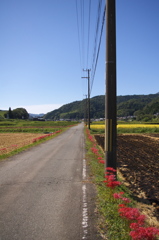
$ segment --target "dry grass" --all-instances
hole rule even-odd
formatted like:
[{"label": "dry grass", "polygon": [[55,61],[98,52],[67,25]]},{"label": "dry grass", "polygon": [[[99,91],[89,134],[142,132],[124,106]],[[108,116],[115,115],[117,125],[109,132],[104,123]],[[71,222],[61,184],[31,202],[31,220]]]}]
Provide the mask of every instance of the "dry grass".
[{"label": "dry grass", "polygon": [[0,133],[0,155],[12,152],[14,150],[23,147],[32,143],[33,143],[33,139],[44,135],[45,134],[23,133]]}]

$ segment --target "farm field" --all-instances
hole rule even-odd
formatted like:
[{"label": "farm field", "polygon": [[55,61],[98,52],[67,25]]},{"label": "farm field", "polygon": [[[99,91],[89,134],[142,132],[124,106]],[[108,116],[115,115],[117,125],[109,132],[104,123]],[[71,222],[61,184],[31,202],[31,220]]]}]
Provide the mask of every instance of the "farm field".
[{"label": "farm field", "polygon": [[43,134],[25,133],[0,133],[0,155],[9,153],[16,149],[23,147],[32,143],[33,143],[33,140],[42,136],[43,136]]},{"label": "farm field", "polygon": [[[117,138],[117,165],[123,177],[125,183],[131,191],[137,200],[138,201],[143,203],[147,203],[152,206],[153,206],[154,210],[154,214],[159,222],[159,134],[120,134]],[[95,135],[95,137],[99,145],[101,145],[104,149],[104,135]]]},{"label": "farm field", "polygon": [[[137,123],[139,124],[117,124],[117,128],[159,128],[159,124],[141,124]],[[89,126],[93,129],[105,129],[105,124],[92,124]]]},{"label": "farm field", "polygon": [[[153,124],[155,123],[117,123],[117,132],[118,134],[127,133],[159,133],[159,123]],[[93,134],[98,133],[104,133],[105,131],[105,124],[103,123],[94,123],[90,125],[91,130]]]},{"label": "farm field", "polygon": [[52,132],[63,129],[72,125],[74,125],[78,123],[76,122],[58,121],[38,121],[20,120],[3,120],[1,121],[0,122],[0,132],[4,133],[5,132],[18,132],[37,133],[41,133]]},{"label": "farm field", "polygon": [[41,121],[43,122],[38,121],[18,120],[4,120],[0,121],[0,156],[2,159],[3,155],[9,154],[13,151],[29,145],[39,141],[40,140],[49,137],[58,133],[76,124],[77,124],[77,122],[55,121],[57,122],[51,121]]}]

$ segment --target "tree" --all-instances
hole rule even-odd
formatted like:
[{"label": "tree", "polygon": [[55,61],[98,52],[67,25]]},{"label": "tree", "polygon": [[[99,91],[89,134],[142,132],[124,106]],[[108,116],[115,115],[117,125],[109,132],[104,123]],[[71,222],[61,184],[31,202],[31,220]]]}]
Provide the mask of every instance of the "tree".
[{"label": "tree", "polygon": [[9,119],[12,119],[13,117],[13,113],[11,109],[11,107],[9,107],[8,116]]},{"label": "tree", "polygon": [[16,108],[18,109],[14,109],[12,112],[13,114],[13,118],[16,119],[28,119],[29,117],[29,115],[27,111],[25,110],[27,109],[21,108]]}]

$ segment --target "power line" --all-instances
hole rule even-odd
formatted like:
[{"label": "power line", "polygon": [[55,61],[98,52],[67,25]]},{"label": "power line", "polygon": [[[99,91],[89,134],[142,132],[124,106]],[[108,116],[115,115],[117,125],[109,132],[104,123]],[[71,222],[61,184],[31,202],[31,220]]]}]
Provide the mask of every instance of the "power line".
[{"label": "power line", "polygon": [[76,1],[76,12],[77,20],[77,24],[78,38],[79,52],[80,58],[80,62],[81,68],[82,70],[82,63],[81,50],[80,37],[79,24],[79,20],[78,9],[77,0]]},{"label": "power line", "polygon": [[[92,89],[93,85],[98,62],[101,43],[104,24],[105,18],[105,6],[104,9],[103,20],[101,15],[102,11],[103,2],[102,0],[98,0],[96,10],[97,8],[97,12],[95,24],[91,24],[94,22],[93,16],[94,18],[92,9],[93,11],[92,4],[95,2],[90,0],[86,1],[82,0],[76,0],[76,9],[77,23],[78,37],[78,41],[80,57],[81,70],[84,69],[88,69],[90,60],[89,61],[90,49],[91,44],[92,46],[92,54],[92,63],[91,82],[90,87],[91,85],[90,91],[92,91]],[[94,36],[94,43],[92,40],[91,41],[92,37],[91,38],[93,28],[95,29]],[[100,29],[100,25],[102,25],[101,30]]]},{"label": "power line", "polygon": [[90,91],[91,93],[92,89],[94,81],[96,71],[98,60],[100,49],[102,37],[103,30],[104,26],[105,18],[106,6],[105,6],[103,15],[103,19],[102,24],[100,38],[98,48],[96,59],[95,64],[92,75],[91,87]]},{"label": "power line", "polygon": [[80,3],[81,10],[80,8],[81,14],[81,40],[82,50],[81,48],[82,52],[82,66],[86,65],[85,64],[85,44],[84,37],[85,39],[84,28],[84,0],[81,0]]},{"label": "power line", "polygon": [[87,69],[88,67],[88,63],[89,49],[89,44],[90,30],[90,22],[91,8],[91,0],[89,0],[89,8],[88,21],[88,34],[87,47]]},{"label": "power line", "polygon": [[92,69],[94,69],[94,67],[96,55],[97,41],[98,37],[99,25],[100,19],[101,9],[101,5],[102,1],[100,0],[98,3],[98,7],[97,18],[96,29],[94,43],[93,59],[92,64]]}]

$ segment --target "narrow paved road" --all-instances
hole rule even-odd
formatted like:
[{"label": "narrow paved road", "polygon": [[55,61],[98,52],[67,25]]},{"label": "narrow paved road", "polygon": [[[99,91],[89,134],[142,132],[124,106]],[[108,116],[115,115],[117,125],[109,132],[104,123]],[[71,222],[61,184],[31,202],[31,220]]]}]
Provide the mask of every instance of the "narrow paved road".
[{"label": "narrow paved road", "polygon": [[91,240],[96,240],[101,238],[96,235],[94,224],[94,195],[93,185],[87,182],[87,174],[86,163],[84,157],[85,148],[84,143],[83,123],[75,126],[53,139],[27,150],[4,161],[0,162],[0,240],[78,240],[82,239]]}]

